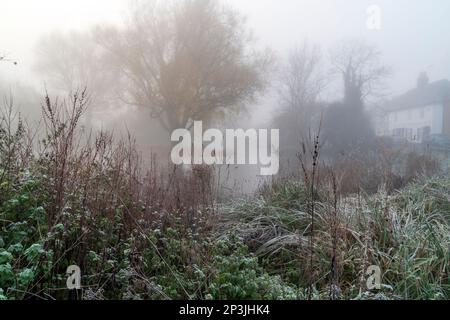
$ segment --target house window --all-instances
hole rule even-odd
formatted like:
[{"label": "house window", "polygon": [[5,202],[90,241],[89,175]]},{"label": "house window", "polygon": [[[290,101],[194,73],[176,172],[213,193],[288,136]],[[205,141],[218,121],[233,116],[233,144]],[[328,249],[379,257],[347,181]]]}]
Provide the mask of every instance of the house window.
[{"label": "house window", "polygon": [[409,129],[408,127],[407,132],[406,138],[411,141],[413,140],[413,131],[410,127]]},{"label": "house window", "polygon": [[399,137],[406,138],[408,137],[408,129],[402,128],[397,128],[393,130],[393,134],[395,137]]},{"label": "house window", "polygon": [[427,127],[423,127],[418,129],[418,140],[419,142],[423,142],[424,140],[428,138],[431,132],[431,128],[429,126]]},{"label": "house window", "polygon": [[431,127],[429,126],[425,127],[423,129],[423,136],[424,138],[428,138],[430,136],[431,132]]}]

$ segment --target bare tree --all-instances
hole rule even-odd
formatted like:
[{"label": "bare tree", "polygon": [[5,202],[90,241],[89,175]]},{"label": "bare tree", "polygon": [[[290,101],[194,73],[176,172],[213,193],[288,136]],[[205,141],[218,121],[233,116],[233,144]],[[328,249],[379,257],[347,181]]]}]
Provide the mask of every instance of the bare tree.
[{"label": "bare tree", "polygon": [[84,125],[95,126],[95,121],[112,120],[114,114],[123,106],[118,99],[118,92],[120,85],[116,70],[111,62],[109,53],[94,41],[93,32],[90,30],[86,32],[70,32],[66,33],[56,32],[46,35],[40,39],[35,49],[35,57],[34,70],[39,78],[45,81],[46,89],[65,97],[87,87],[91,95],[91,104],[83,119]]},{"label": "bare tree", "polygon": [[349,40],[338,46],[331,54],[331,63],[333,67],[333,71],[342,77],[344,84],[344,103],[347,104],[361,106],[368,97],[381,94],[383,90],[383,84],[386,78],[391,72],[389,68],[381,63],[381,54],[376,47],[367,44],[359,40]]},{"label": "bare tree", "polygon": [[122,98],[126,103],[150,109],[152,117],[157,118],[168,132],[178,128],[190,128],[193,120],[208,121],[231,112],[237,112],[255,97],[264,87],[263,72],[269,60],[266,55],[256,51],[250,46],[251,37],[245,26],[244,19],[234,11],[216,1],[210,0],[183,0],[169,3],[154,1],[139,2],[132,12],[131,18],[126,28],[103,28],[98,30],[97,41],[115,57],[115,63],[119,66],[121,78],[125,80],[126,86]]},{"label": "bare tree", "polygon": [[384,81],[390,73],[390,69],[381,63],[381,54],[376,47],[368,45],[363,42],[356,40],[351,40],[343,43],[332,52],[331,61],[334,72],[342,76],[344,88],[344,98],[342,103],[334,103],[330,105],[324,116],[324,135],[327,144],[325,150],[328,151],[330,156],[344,155],[353,152],[361,154],[367,152],[373,147],[375,135],[371,121],[364,108],[367,98],[371,96],[376,96],[382,93]]},{"label": "bare tree", "polygon": [[316,111],[314,107],[327,83],[322,70],[322,57],[319,47],[312,45],[305,41],[303,45],[293,50],[290,54],[287,63],[282,69],[280,80],[279,93],[281,100],[283,110],[298,118],[300,127],[305,129]]},{"label": "bare tree", "polygon": [[308,136],[308,132],[320,118],[320,114],[323,109],[323,104],[319,102],[320,96],[327,84],[323,71],[323,63],[320,48],[305,41],[302,45],[291,51],[287,60],[284,66],[282,66],[278,85],[278,95],[281,102],[279,113],[274,119],[272,125],[276,128],[283,128],[281,135],[281,149],[283,168],[282,174],[286,174],[290,175],[292,171],[297,171],[298,165],[298,159],[297,155],[301,142]]},{"label": "bare tree", "polygon": [[39,39],[35,51],[35,55],[34,70],[45,80],[46,84],[50,86],[52,90],[56,90],[64,92],[69,92],[73,90],[83,82],[85,86],[88,77],[86,68],[79,67],[84,64],[82,44],[86,45],[86,39],[84,35],[80,33],[75,33],[65,34],[54,32]]},{"label": "bare tree", "polygon": [[113,92],[116,87],[117,79],[115,70],[112,67],[105,50],[95,42],[93,37],[92,32],[80,32],[60,33],[56,32],[41,38],[36,47],[36,60],[34,66],[35,71],[36,71],[51,89],[59,91],[64,94],[77,91],[81,88],[88,87],[90,91],[97,97],[96,102]]}]

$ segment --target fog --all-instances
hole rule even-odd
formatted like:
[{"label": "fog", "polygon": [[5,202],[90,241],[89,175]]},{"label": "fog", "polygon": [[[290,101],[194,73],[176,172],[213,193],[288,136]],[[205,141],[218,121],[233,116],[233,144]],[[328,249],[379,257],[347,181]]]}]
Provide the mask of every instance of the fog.
[{"label": "fog", "polygon": [[[427,71],[432,79],[450,78],[450,42],[446,40],[444,35],[450,30],[450,22],[447,17],[450,7],[450,3],[445,0],[424,1],[418,0],[379,1],[353,0],[323,0],[319,1],[307,0],[227,0],[230,4],[246,15],[250,26],[261,43],[268,45],[281,55],[307,37],[326,48],[345,38],[354,37],[363,37],[372,43],[376,44],[381,51],[387,64],[394,66],[395,72],[391,80],[393,94],[409,89],[420,71]],[[39,0],[2,0],[0,11],[0,37],[2,46],[0,52],[9,55],[20,62],[19,68],[2,67],[2,73],[22,82],[33,80],[33,84],[40,85],[39,79],[35,79],[30,70],[33,59],[33,47],[40,36],[55,30],[84,30],[95,24],[107,22],[120,23],[129,3],[129,0]],[[373,4],[379,5],[382,10],[382,30],[372,31],[366,28],[366,9]]]},{"label": "fog", "polygon": [[[272,120],[280,106],[279,96],[273,82],[277,82],[279,69],[285,66],[290,53],[307,41],[320,49],[324,68],[324,74],[328,75],[328,84],[319,97],[321,101],[333,102],[343,97],[340,78],[329,74],[330,66],[328,60],[331,50],[349,39],[360,39],[378,49],[382,64],[390,67],[392,73],[384,79],[383,100],[415,88],[418,74],[426,71],[430,80],[450,79],[450,42],[445,38],[450,30],[449,12],[450,2],[446,0],[425,1],[421,0],[374,1],[358,0],[228,0],[224,1],[247,18],[247,26],[256,38],[255,48],[268,48],[272,51],[275,68],[266,76],[271,83],[258,99],[248,104],[248,113],[243,113],[233,120],[235,125],[250,126],[264,126]],[[49,80],[36,71],[37,44],[41,39],[53,33],[86,32],[95,26],[120,25],[126,21],[131,2],[127,0],[0,0],[0,55],[19,63],[0,63],[0,81],[3,94],[12,91],[21,107],[32,113],[37,111],[28,106],[34,98],[24,90],[33,91],[42,94],[46,88],[55,93]],[[160,129],[149,116],[148,123],[152,122],[152,130],[145,131],[147,119],[139,115],[127,126],[135,134],[150,143],[161,144],[167,140],[167,134],[160,134]],[[91,114],[96,119],[92,122],[99,127],[105,125],[105,118],[126,118],[136,110],[129,107],[116,109],[108,104],[108,110]],[[380,30],[372,30],[367,27],[367,8],[376,4],[381,10]],[[375,97],[367,104],[378,104]]]}]

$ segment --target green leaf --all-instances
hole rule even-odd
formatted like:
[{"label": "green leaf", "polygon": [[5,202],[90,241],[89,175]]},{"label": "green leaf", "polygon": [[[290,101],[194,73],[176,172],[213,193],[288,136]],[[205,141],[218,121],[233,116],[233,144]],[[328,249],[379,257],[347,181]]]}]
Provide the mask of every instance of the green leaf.
[{"label": "green leaf", "polygon": [[19,274],[18,279],[19,282],[22,286],[26,286],[34,280],[35,274],[33,270],[29,268],[26,268]]},{"label": "green leaf", "polygon": [[23,245],[21,243],[17,243],[17,244],[12,245],[8,247],[8,251],[13,254],[20,254],[23,250]]},{"label": "green leaf", "polygon": [[13,257],[11,253],[7,251],[3,251],[1,252],[0,253],[0,264],[4,264],[9,263],[13,260]]},{"label": "green leaf", "polygon": [[14,275],[12,267],[9,263],[1,265],[0,266],[0,287],[7,287],[14,283]]},{"label": "green leaf", "polygon": [[30,262],[32,261],[41,254],[44,254],[45,252],[43,249],[42,245],[38,243],[36,243],[32,245],[25,251],[25,256],[26,256],[28,261]]},{"label": "green leaf", "polygon": [[0,288],[0,301],[4,301],[8,300],[6,296],[5,297],[4,292],[2,288]]}]

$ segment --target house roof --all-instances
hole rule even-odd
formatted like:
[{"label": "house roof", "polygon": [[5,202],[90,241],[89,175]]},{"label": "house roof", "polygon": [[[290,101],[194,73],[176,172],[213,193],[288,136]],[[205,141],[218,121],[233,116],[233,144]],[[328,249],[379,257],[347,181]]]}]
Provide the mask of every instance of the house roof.
[{"label": "house roof", "polygon": [[417,87],[409,91],[402,95],[396,97],[389,101],[386,106],[385,111],[393,111],[414,108],[425,106],[437,103],[441,103],[445,101],[450,101],[450,81],[446,79],[430,83],[421,87]]}]

